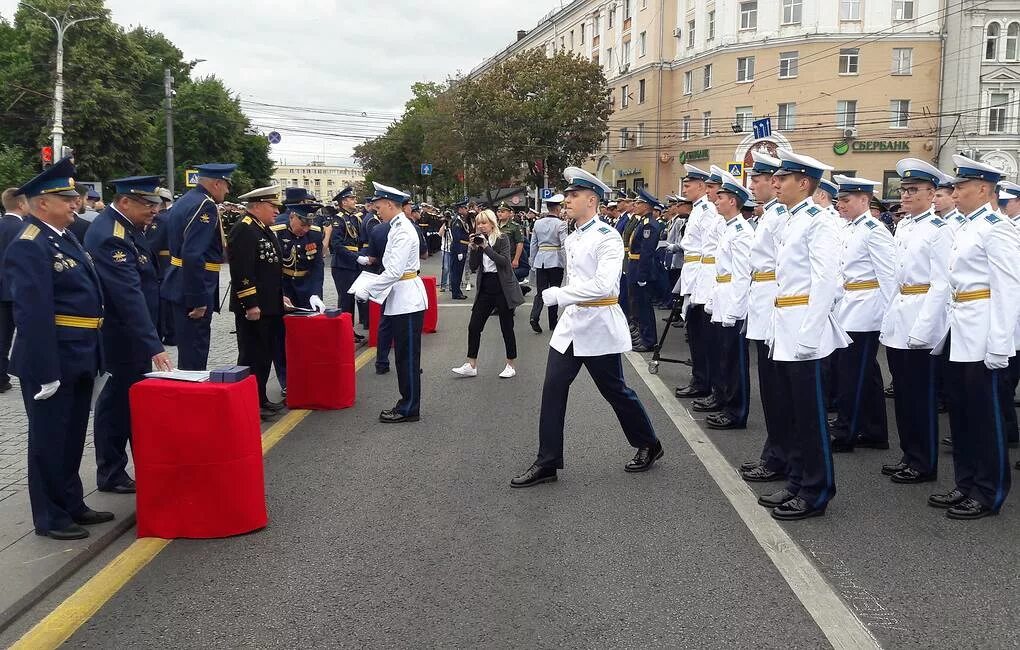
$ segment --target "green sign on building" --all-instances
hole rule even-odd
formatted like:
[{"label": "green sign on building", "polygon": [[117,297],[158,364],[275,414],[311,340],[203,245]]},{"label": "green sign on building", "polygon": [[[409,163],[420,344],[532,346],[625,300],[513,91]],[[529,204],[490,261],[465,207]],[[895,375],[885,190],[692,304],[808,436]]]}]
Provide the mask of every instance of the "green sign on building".
[{"label": "green sign on building", "polygon": [[889,141],[879,140],[863,141],[865,140],[848,142],[844,140],[834,143],[833,148],[833,152],[837,155],[844,155],[849,152],[860,153],[884,153],[888,152],[901,153],[909,153],[910,150],[909,141],[904,140],[898,141]]}]

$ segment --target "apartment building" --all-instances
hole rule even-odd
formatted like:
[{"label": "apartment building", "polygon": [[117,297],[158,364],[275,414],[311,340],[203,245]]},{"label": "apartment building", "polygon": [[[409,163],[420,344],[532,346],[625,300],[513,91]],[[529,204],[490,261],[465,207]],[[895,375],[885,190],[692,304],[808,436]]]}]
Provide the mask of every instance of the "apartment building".
[{"label": "apartment building", "polygon": [[364,180],[364,171],[358,166],[330,166],[320,162],[312,162],[301,166],[278,165],[273,174],[273,183],[283,188],[290,187],[302,187],[310,192],[322,201],[328,201],[343,188]]}]

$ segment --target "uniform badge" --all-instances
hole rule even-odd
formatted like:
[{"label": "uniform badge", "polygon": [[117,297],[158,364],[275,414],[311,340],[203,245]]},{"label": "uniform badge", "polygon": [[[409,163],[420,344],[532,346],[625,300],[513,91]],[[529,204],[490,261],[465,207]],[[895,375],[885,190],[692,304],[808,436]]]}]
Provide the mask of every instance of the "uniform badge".
[{"label": "uniform badge", "polygon": [[250,284],[250,281],[247,279],[243,279],[242,281],[242,285],[246,286]]},{"label": "uniform badge", "polygon": [[199,215],[199,220],[203,223],[210,223],[210,219],[208,215]]},{"label": "uniform badge", "polygon": [[127,257],[125,252],[118,250],[113,252],[112,257],[113,261],[117,263],[123,263]]},{"label": "uniform badge", "polygon": [[147,257],[143,255],[138,255],[138,260],[139,264],[143,266],[148,264],[148,259]]},{"label": "uniform badge", "polygon": [[317,245],[314,243],[310,243],[305,246],[305,251],[309,254],[314,254],[317,250]]},{"label": "uniform badge", "polygon": [[58,260],[56,260],[53,265],[54,271],[59,272],[63,272],[66,268],[62,261]]}]

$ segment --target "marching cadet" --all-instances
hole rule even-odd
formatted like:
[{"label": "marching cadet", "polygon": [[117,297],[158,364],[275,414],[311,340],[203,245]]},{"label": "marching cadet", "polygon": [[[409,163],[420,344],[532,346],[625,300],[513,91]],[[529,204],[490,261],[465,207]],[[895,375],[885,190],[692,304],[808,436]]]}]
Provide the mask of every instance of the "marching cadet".
[{"label": "marching cadet", "polygon": [[850,341],[833,316],[832,310],[838,285],[838,237],[835,224],[814,202],[812,197],[824,172],[833,169],[815,159],[780,148],[781,167],[774,174],[777,197],[790,213],[777,256],[776,278],[778,289],[770,334],[771,353],[777,367],[778,392],[784,395],[796,395],[801,400],[791,408],[790,448],[795,451],[788,460],[787,486],[777,492],[759,497],[759,504],[772,509],[772,517],[783,520],[796,520],[823,515],[836,490],[824,400],[821,394],[821,364],[835,349],[845,347]]},{"label": "marching cadet", "polygon": [[245,202],[246,214],[231,229],[228,244],[231,280],[230,309],[235,315],[235,326],[238,343],[238,364],[250,367],[257,380],[261,420],[266,421],[272,420],[285,408],[283,404],[271,402],[267,396],[266,387],[272,363],[282,335],[284,309],[293,309],[292,303],[283,293],[283,279],[280,243],[272,229],[281,205],[278,186],[269,186],[254,190],[240,197]]},{"label": "marching cadet", "polygon": [[947,509],[947,516],[954,519],[974,519],[997,514],[1009,490],[1010,482],[1004,413],[1013,407],[1012,397],[1001,390],[1003,374],[1015,352],[1013,338],[1020,309],[1017,297],[1020,293],[1020,236],[1010,222],[996,214],[992,205],[996,198],[996,183],[1002,180],[1003,173],[994,167],[956,154],[953,158],[956,168],[954,200],[968,221],[957,233],[950,258],[949,277],[952,299],[949,315],[949,335],[936,346],[935,352],[947,354],[946,383],[953,388],[946,393],[953,436],[953,451],[956,487],[948,493],[930,495],[928,505]]},{"label": "marching cadet", "polygon": [[60,540],[83,539],[90,535],[83,526],[112,521],[113,513],[93,511],[85,504],[79,470],[83,452],[94,380],[101,367],[102,349],[99,331],[105,313],[100,279],[86,251],[69,230],[79,199],[74,180],[75,168],[70,158],[64,158],[17,189],[28,200],[30,211],[19,234],[8,246],[4,260],[5,284],[9,283],[17,333],[13,346],[10,372],[19,378],[28,422],[28,474],[29,490],[35,533]]},{"label": "marching cadet", "polygon": [[[331,271],[338,296],[340,309],[351,314],[353,323],[355,312],[355,297],[348,291],[361,271],[362,266],[359,262],[359,257],[363,257],[363,225],[360,219],[354,214],[355,202],[353,187],[346,187],[333,198],[339,205],[339,212],[333,220],[332,233],[329,242],[329,249],[332,253]],[[363,336],[355,333],[354,337],[357,342],[364,340]],[[289,216],[288,223],[294,219]]]},{"label": "marching cadet", "polygon": [[577,228],[566,240],[567,269],[565,286],[545,289],[545,304],[560,305],[563,310],[551,339],[539,420],[539,452],[531,467],[511,480],[511,487],[524,488],[557,480],[557,470],[563,468],[563,435],[569,387],[582,366],[586,367],[600,392],[611,404],[629,443],[638,451],[624,469],[628,472],[645,472],[663,455],[662,446],[655,434],[651,422],[636,393],[625,383],[621,354],[631,349],[627,321],[618,304],[623,248],[619,233],[596,218],[598,204],[610,190],[604,183],[582,169],[569,166],[563,173],[568,185],[564,191],[566,216],[577,224]]},{"label": "marching cadet", "polygon": [[85,244],[100,278],[106,300],[104,321],[102,330],[105,369],[112,374],[98,398],[95,408],[94,435],[97,464],[97,484],[100,491],[127,494],[135,492],[135,482],[127,473],[127,444],[131,437],[130,388],[155,367],[162,371],[172,370],[172,363],[159,337],[156,325],[159,313],[159,285],[155,262],[157,256],[150,248],[143,231],[153,220],[163,200],[157,193],[159,178],[155,176],[139,176],[112,180],[116,195],[110,205],[96,218],[86,234]]},{"label": "marching cadet", "polygon": [[639,334],[638,344],[633,346],[634,352],[648,352],[654,350],[657,340],[657,330],[653,305],[656,284],[655,271],[655,253],[659,243],[660,224],[653,214],[653,207],[660,205],[658,200],[643,188],[639,188],[633,209],[635,218],[631,221],[636,224],[631,234],[629,250],[629,267],[628,280],[634,303],[634,317],[638,324]]},{"label": "marching cadet", "polygon": [[[835,182],[822,178],[813,198],[816,203],[836,225],[839,236],[839,271],[842,276],[844,260],[843,256],[846,250],[849,235],[852,231],[851,220],[844,219],[834,205],[839,192],[839,187]],[[829,411],[836,411],[837,415],[830,419],[830,428],[845,428],[850,425],[845,423],[839,411],[840,378],[839,363],[843,350],[838,349],[822,364],[823,388]],[[841,280],[834,301],[834,310],[838,308],[846,291]]]},{"label": "marching cadet", "polygon": [[710,396],[712,386],[708,360],[709,348],[705,333],[704,304],[694,301],[694,293],[697,287],[701,270],[703,243],[708,228],[713,225],[717,216],[715,205],[708,200],[706,182],[711,174],[689,164],[684,164],[686,176],[682,179],[682,190],[685,197],[694,203],[680,245],[684,255],[684,261],[679,282],[672,292],[685,298],[685,321],[691,356],[691,379],[688,386],[676,388],[675,393],[676,398],[697,398]]},{"label": "marching cadet", "polygon": [[466,220],[468,216],[468,199],[465,198],[454,204],[457,213],[451,218],[450,229],[452,238],[451,251],[451,263],[450,282],[451,298],[455,300],[466,300],[467,298],[462,289],[463,272],[467,257],[469,237],[473,230]]},{"label": "marching cadet", "polygon": [[841,350],[838,357],[837,374],[841,380],[838,385],[839,426],[833,427],[832,452],[852,452],[856,446],[888,450],[888,430],[883,380],[877,357],[882,322],[897,291],[895,275],[896,249],[893,237],[880,221],[870,215],[869,202],[878,183],[867,179],[837,175],[833,178],[839,185],[838,208],[843,218],[849,225],[841,258],[843,295],[836,309],[836,320],[851,339],[849,346]]},{"label": "marching cadet", "polygon": [[753,231],[741,213],[742,204],[750,198],[750,192],[728,173],[722,170],[722,184],[717,193],[716,208],[726,224],[717,246],[712,321],[720,326],[717,336],[720,380],[717,404],[718,412],[710,414],[706,420],[708,427],[715,429],[745,429],[749,410],[749,378],[747,341],[743,333],[748,310],[748,297],[751,281],[751,250],[754,238]]},{"label": "marching cadet", "polygon": [[900,462],[883,465],[881,471],[895,483],[909,484],[933,481],[937,478],[938,448],[938,416],[937,389],[940,376],[938,358],[930,354],[947,326],[949,295],[949,260],[953,239],[952,228],[931,209],[943,176],[938,169],[920,159],[908,158],[898,161],[896,168],[901,181],[900,195],[906,215],[895,231],[897,294],[890,304],[882,324],[881,343],[886,346],[889,369],[896,388],[894,399],[895,416],[902,454]]},{"label": "marching cadet", "polygon": [[[999,197],[1002,215],[1012,222],[1015,227],[1020,228],[1020,185],[1003,180],[999,185],[1000,192]],[[1006,395],[1014,396],[1020,380],[1020,355],[1014,355],[1010,360],[1007,370],[1004,374],[1005,386]],[[1009,447],[1015,447],[1020,440],[1020,430],[1018,430],[1017,413],[1014,407],[1005,412],[1007,424],[1006,430]],[[1018,351],[1020,351],[1020,324],[1019,322],[1014,335],[1014,343]],[[1016,466],[1020,470],[1020,461]]]},{"label": "marching cadet", "polygon": [[968,221],[957,208],[954,198],[954,187],[953,182],[954,176],[939,170],[939,176],[933,204],[935,214],[945,221],[954,235]]},{"label": "marching cadet", "polygon": [[723,169],[711,164],[709,177],[705,184],[708,199],[713,205],[714,215],[706,225],[701,244],[702,257],[697,285],[692,295],[692,303],[703,305],[701,336],[705,344],[708,373],[711,378],[710,394],[706,397],[695,399],[692,404],[692,410],[699,412],[715,412],[719,410],[718,402],[720,394],[725,390],[721,383],[722,379],[718,366],[719,360],[718,336],[721,325],[712,322],[713,305],[712,300],[716,283],[715,263],[718,243],[726,224],[715,208],[715,204],[722,181]]},{"label": "marching cadet", "polygon": [[759,389],[766,432],[766,439],[759,459],[742,464],[740,471],[744,480],[752,482],[766,482],[785,478],[791,453],[789,432],[792,426],[789,410],[784,402],[786,396],[779,391],[776,362],[771,358],[766,342],[771,324],[775,298],[778,292],[776,277],[777,256],[788,215],[785,207],[776,199],[772,176],[780,168],[781,160],[756,150],[752,154],[754,164],[749,173],[752,191],[757,202],[764,205],[764,211],[755,230],[750,256],[751,264],[751,284],[749,289],[746,338],[755,342]]},{"label": "marching cadet", "polygon": [[359,299],[373,301],[383,305],[383,313],[390,323],[395,349],[395,361],[401,398],[392,409],[383,410],[378,418],[382,423],[416,422],[420,419],[421,369],[421,336],[424,314],[428,304],[428,300],[424,285],[418,274],[420,267],[420,243],[416,230],[403,214],[402,205],[410,197],[400,190],[373,182],[374,189],[373,204],[381,220],[389,225],[389,230],[382,260],[382,271],[356,293]]},{"label": "marching cadet", "polygon": [[178,346],[178,367],[184,370],[206,370],[209,350],[212,312],[219,310],[219,271],[224,260],[225,238],[216,204],[222,203],[231,188],[230,176],[237,167],[233,164],[214,164],[197,165],[199,185],[185,194],[171,208],[168,220],[168,239],[170,254],[170,264],[160,289],[160,296],[171,302],[174,330]]},{"label": "marching cadet", "polygon": [[[161,206],[152,222],[145,228],[144,233],[155,264],[157,276],[157,282],[161,285],[170,264],[170,253],[168,239],[169,210],[173,204],[173,197],[167,188],[159,187],[156,191],[161,200]],[[156,324],[160,339],[166,346],[176,346],[176,340],[174,335],[172,303],[159,296],[159,316]]]},{"label": "marching cadet", "polygon": [[[567,235],[567,223],[559,216],[560,204],[555,202],[555,213],[551,211],[535,222],[531,235],[529,264],[536,274],[536,291],[529,322],[534,332],[541,333],[540,319],[544,305],[541,297],[544,290],[553,286],[561,286],[566,262],[564,246]],[[552,304],[548,309],[548,325],[550,330],[555,330],[559,308]]]}]

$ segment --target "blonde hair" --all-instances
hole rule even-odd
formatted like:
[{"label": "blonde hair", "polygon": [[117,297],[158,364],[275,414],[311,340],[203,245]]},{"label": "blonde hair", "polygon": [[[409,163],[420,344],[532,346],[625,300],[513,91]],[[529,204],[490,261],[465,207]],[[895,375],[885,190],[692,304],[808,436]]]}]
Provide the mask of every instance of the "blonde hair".
[{"label": "blonde hair", "polygon": [[482,219],[483,218],[488,221],[492,228],[488,237],[490,245],[494,245],[501,234],[497,216],[491,209],[485,209],[478,214],[475,218],[476,224],[478,219]]}]

